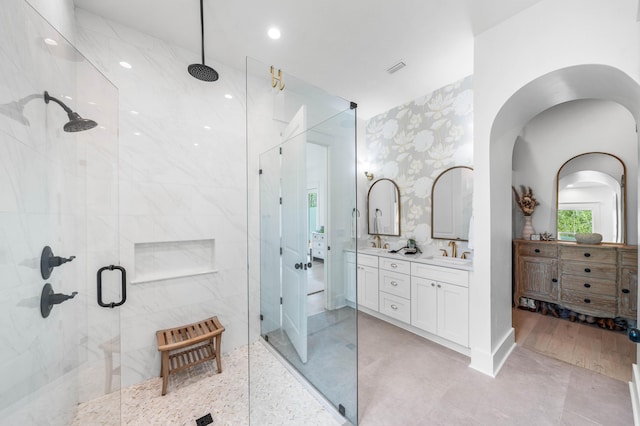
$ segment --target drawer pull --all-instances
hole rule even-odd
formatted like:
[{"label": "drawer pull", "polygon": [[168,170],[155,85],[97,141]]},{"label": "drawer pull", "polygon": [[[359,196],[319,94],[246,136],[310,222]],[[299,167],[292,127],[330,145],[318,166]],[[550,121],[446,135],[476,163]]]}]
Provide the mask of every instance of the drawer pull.
[{"label": "drawer pull", "polygon": [[589,256],[590,258],[591,254],[587,252],[588,253],[584,253],[584,256],[588,258]]},{"label": "drawer pull", "polygon": [[588,304],[591,303],[591,299],[586,298],[585,300],[584,298],[584,302]]},{"label": "drawer pull", "polygon": [[439,284],[436,286],[439,288],[443,287]]},{"label": "drawer pull", "polygon": [[630,290],[625,288],[625,289],[620,290],[623,292],[621,293],[628,294],[630,293]]},{"label": "drawer pull", "polygon": [[397,282],[393,281],[392,281],[389,283],[393,286],[397,286],[398,284]]},{"label": "drawer pull", "polygon": [[395,310],[399,309],[398,308],[398,306],[394,304],[390,305],[391,308]]},{"label": "drawer pull", "polygon": [[591,284],[587,283],[586,284],[585,282],[584,287],[589,288],[591,287]]},{"label": "drawer pull", "polygon": [[553,278],[552,281],[552,282],[557,283],[558,282],[557,278]]},{"label": "drawer pull", "polygon": [[397,264],[393,263],[392,263],[389,265],[393,268],[397,268]]},{"label": "drawer pull", "polygon": [[433,287],[435,287],[435,283],[432,282],[431,285]]},{"label": "drawer pull", "polygon": [[587,273],[590,273],[591,271],[591,269],[590,268],[586,268],[583,270]]},{"label": "drawer pull", "polygon": [[540,253],[540,249],[537,248],[533,251],[536,253]]}]

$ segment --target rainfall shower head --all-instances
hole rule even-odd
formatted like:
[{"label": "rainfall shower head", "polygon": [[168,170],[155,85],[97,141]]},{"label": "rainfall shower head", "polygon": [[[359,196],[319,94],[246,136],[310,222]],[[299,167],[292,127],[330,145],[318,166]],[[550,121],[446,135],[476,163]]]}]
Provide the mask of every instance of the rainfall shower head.
[{"label": "rainfall shower head", "polygon": [[200,7],[201,29],[201,46],[202,64],[192,64],[188,66],[188,72],[194,77],[200,80],[210,82],[218,80],[219,76],[218,72],[205,64],[204,41],[204,30],[203,7],[203,0],[200,0]]},{"label": "rainfall shower head", "polygon": [[50,96],[46,90],[44,93],[44,100],[47,105],[51,101],[53,101],[61,106],[68,114],[69,122],[62,127],[65,132],[76,132],[88,130],[93,128],[97,126],[96,122],[92,120],[82,118],[78,113],[74,112],[61,101],[54,97]]}]

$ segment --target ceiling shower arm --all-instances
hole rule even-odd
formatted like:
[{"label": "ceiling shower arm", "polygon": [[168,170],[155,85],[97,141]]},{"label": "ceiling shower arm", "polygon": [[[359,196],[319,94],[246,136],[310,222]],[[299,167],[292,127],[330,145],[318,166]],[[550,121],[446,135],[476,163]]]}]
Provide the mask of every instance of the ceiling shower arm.
[{"label": "ceiling shower arm", "polygon": [[200,0],[200,6],[201,36],[201,50],[202,64],[205,65],[205,57],[204,36],[204,28],[203,7],[203,0]]}]

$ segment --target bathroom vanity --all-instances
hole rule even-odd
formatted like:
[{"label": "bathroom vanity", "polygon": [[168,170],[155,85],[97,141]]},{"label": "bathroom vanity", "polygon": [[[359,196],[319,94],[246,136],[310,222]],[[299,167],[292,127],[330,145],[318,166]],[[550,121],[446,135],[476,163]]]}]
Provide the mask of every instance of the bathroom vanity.
[{"label": "bathroom vanity", "polygon": [[[357,254],[357,264],[355,252],[346,252],[347,263],[356,264],[355,272],[346,277],[348,288],[355,288],[357,276],[357,306],[359,310],[383,320],[461,353],[469,356],[469,300],[468,295],[469,277],[472,266],[471,260],[455,258],[428,257],[424,258],[390,253],[385,250],[372,248],[360,250]],[[354,271],[353,267],[347,267],[345,271]]]},{"label": "bathroom vanity", "polygon": [[637,246],[618,244],[601,244],[595,245],[579,244],[571,242],[514,240],[514,275],[515,281],[514,302],[518,305],[520,296],[557,304],[583,314],[608,318],[621,317],[633,319],[637,318]]}]

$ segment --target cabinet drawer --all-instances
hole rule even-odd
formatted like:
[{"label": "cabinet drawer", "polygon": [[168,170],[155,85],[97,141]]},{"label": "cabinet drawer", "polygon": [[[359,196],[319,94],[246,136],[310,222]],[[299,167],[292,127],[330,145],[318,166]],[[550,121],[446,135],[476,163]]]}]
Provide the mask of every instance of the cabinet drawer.
[{"label": "cabinet drawer", "polygon": [[561,294],[561,299],[560,304],[576,311],[594,315],[609,316],[616,316],[616,297],[609,297],[600,295],[562,289]]},{"label": "cabinet drawer", "polygon": [[600,295],[614,297],[616,296],[616,284],[615,280],[607,280],[589,277],[583,277],[567,275],[563,275],[561,279],[561,287],[563,291],[565,290],[582,292],[594,295]]},{"label": "cabinet drawer", "polygon": [[637,267],[638,254],[636,249],[621,249],[619,252],[619,261],[620,265],[625,266]]},{"label": "cabinet drawer", "polygon": [[315,241],[324,241],[324,234],[313,233],[312,235],[312,239]]},{"label": "cabinet drawer", "polygon": [[410,324],[410,300],[391,294],[381,291],[379,294],[379,311],[384,314],[391,317]]},{"label": "cabinet drawer", "polygon": [[358,253],[357,258],[357,262],[359,265],[375,267],[376,269],[378,266],[378,257],[369,255],[363,254]]},{"label": "cabinet drawer", "polygon": [[587,262],[562,262],[561,264],[560,271],[562,275],[568,274],[569,275],[574,275],[582,277],[593,277],[608,280],[615,282],[616,281],[617,271],[615,265],[598,264]]},{"label": "cabinet drawer", "polygon": [[519,243],[518,246],[518,254],[521,256],[530,256],[553,257],[557,257],[557,247],[555,244],[541,243],[527,243],[523,244]]},{"label": "cabinet drawer", "polygon": [[379,265],[380,269],[407,274],[410,274],[411,268],[411,263],[408,261],[392,259],[393,258],[379,257]]},{"label": "cabinet drawer", "polygon": [[607,263],[612,265],[616,265],[616,253],[615,249],[609,248],[599,248],[587,246],[573,246],[569,247],[559,247],[559,256],[562,261],[568,260],[569,261],[582,261],[592,263]]},{"label": "cabinet drawer", "polygon": [[413,262],[411,264],[411,275],[417,277],[429,279],[436,281],[444,282],[462,286],[468,287],[468,271],[431,265]]},{"label": "cabinet drawer", "polygon": [[380,290],[389,293],[408,299],[410,298],[410,276],[405,274],[380,269],[379,274],[379,286]]}]

